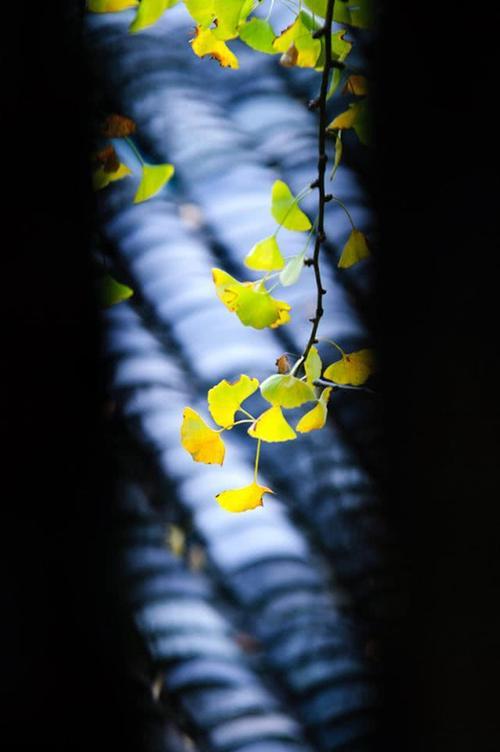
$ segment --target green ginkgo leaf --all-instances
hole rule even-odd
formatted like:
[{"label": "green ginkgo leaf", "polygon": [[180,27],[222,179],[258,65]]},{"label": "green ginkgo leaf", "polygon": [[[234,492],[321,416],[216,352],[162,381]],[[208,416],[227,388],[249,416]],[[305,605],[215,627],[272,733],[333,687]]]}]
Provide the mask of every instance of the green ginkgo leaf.
[{"label": "green ginkgo leaf", "polygon": [[348,239],[342,251],[338,264],[338,268],[348,268],[354,265],[360,261],[369,257],[370,253],[365,236],[362,232],[356,229],[353,229],[350,234]]},{"label": "green ginkgo leaf", "polygon": [[333,18],[335,22],[349,25],[360,28],[368,28],[373,25],[374,17],[374,0],[347,0],[347,2],[335,2]]},{"label": "green ginkgo leaf", "polygon": [[266,327],[275,328],[287,323],[290,319],[289,311],[292,309],[288,303],[276,299],[271,296],[261,281],[241,283],[223,270],[215,268],[212,273],[217,295],[228,310],[235,313],[244,325],[259,329]]},{"label": "green ginkgo leaf", "polygon": [[298,206],[296,200],[287,184],[281,180],[277,180],[273,185],[272,190],[272,198],[271,211],[272,215],[278,224],[289,230],[296,231],[308,231],[311,227],[311,223],[308,217]]},{"label": "green ginkgo leaf", "polygon": [[97,281],[97,291],[100,304],[104,307],[109,307],[126,300],[133,295],[133,290],[126,285],[119,282],[110,275],[106,274]]},{"label": "green ginkgo leaf", "polygon": [[275,235],[266,238],[255,244],[244,260],[245,265],[249,268],[260,271],[273,271],[283,269],[285,262],[280,250]]},{"label": "green ginkgo leaf", "polygon": [[258,389],[259,383],[257,379],[251,378],[243,373],[236,382],[231,383],[224,379],[208,391],[208,405],[210,414],[216,423],[224,428],[230,428],[235,420],[235,412],[240,409],[242,403]]},{"label": "green ginkgo leaf", "polygon": [[174,166],[166,163],[157,165],[143,164],[142,169],[142,177],[134,198],[134,203],[139,203],[147,200],[158,193],[174,174]]},{"label": "green ginkgo leaf", "polygon": [[285,408],[292,408],[297,407],[307,402],[316,400],[314,388],[308,383],[304,382],[292,375],[273,374],[260,384],[260,390],[264,399],[274,405],[278,405]]},{"label": "green ginkgo leaf", "polygon": [[213,30],[215,35],[218,39],[225,40],[232,39],[238,36],[238,29],[240,24],[245,21],[253,6],[246,0],[213,0],[213,7],[216,19],[216,26]]},{"label": "green ginkgo leaf", "polygon": [[129,28],[129,32],[135,33],[156,23],[167,9],[174,6],[180,0],[141,0],[136,16]]},{"label": "green ginkgo leaf", "polygon": [[96,13],[107,13],[118,12],[138,6],[138,0],[87,0],[86,5],[88,11]]},{"label": "green ginkgo leaf", "polygon": [[322,366],[322,362],[317,349],[315,346],[311,346],[304,364],[304,368],[306,373],[307,382],[311,384],[321,377]]},{"label": "green ginkgo leaf", "polygon": [[282,64],[288,67],[296,66],[314,68],[317,62],[321,52],[321,42],[313,37],[314,28],[307,16],[301,12],[294,22],[288,27],[274,40],[273,45],[275,52],[283,52]]},{"label": "green ginkgo leaf", "polygon": [[201,26],[206,27],[210,26],[215,16],[214,0],[184,0],[184,4],[192,18]]},{"label": "green ginkgo leaf", "polygon": [[299,279],[304,266],[305,254],[304,252],[293,257],[287,262],[285,267],[279,276],[279,280],[282,285],[286,287],[295,284]]},{"label": "green ginkgo leaf", "polygon": [[269,22],[265,20],[254,17],[242,26],[239,33],[240,39],[250,47],[258,51],[268,54],[276,54],[273,44],[275,37],[274,31]]}]

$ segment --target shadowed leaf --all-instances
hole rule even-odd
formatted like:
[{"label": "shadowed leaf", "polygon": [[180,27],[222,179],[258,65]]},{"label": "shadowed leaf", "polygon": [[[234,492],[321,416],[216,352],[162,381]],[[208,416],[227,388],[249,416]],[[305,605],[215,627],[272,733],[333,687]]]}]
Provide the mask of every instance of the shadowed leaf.
[{"label": "shadowed leaf", "polygon": [[360,231],[356,229],[353,229],[350,234],[348,239],[342,251],[338,264],[338,268],[348,268],[354,265],[360,261],[370,256],[370,252],[367,243],[365,235]]},{"label": "shadowed leaf", "polygon": [[312,386],[289,374],[273,374],[263,381],[260,386],[261,393],[265,400],[274,405],[278,405],[287,408],[292,408],[297,407],[307,402],[316,400],[316,395]]}]

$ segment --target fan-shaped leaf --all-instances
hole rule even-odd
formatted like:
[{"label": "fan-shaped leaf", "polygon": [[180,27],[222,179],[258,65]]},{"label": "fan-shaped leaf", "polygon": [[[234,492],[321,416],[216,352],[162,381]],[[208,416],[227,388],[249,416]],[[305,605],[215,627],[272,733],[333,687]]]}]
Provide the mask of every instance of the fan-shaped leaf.
[{"label": "fan-shaped leaf", "polygon": [[236,411],[240,408],[242,402],[246,399],[258,389],[259,383],[257,379],[248,377],[247,375],[242,374],[237,381],[233,383],[223,380],[213,387],[208,392],[208,405],[211,416],[218,425],[228,429],[234,423]]},{"label": "fan-shaped leaf", "polygon": [[281,52],[286,55],[290,49],[294,49],[295,53],[290,61],[283,61],[289,68],[292,64],[301,67],[309,67],[314,68],[321,51],[321,42],[312,36],[314,28],[309,28],[306,24],[307,17],[302,12],[292,24],[283,31],[273,42],[273,47],[276,52]]},{"label": "fan-shaped leaf", "polygon": [[176,5],[179,0],[141,0],[136,16],[129,28],[129,32],[133,33],[137,32],[156,23],[167,9]]},{"label": "fan-shaped leaf", "polygon": [[298,206],[296,200],[287,184],[281,180],[277,180],[273,185],[272,190],[272,198],[271,213],[275,220],[281,225],[287,229],[295,231],[305,231],[311,229],[311,223],[308,217]]},{"label": "fan-shaped leaf", "polygon": [[215,4],[214,0],[184,0],[184,3],[189,13],[199,26],[207,27],[211,24],[215,16]]},{"label": "fan-shaped leaf", "polygon": [[236,513],[250,510],[263,505],[263,495],[266,493],[274,493],[270,488],[260,485],[253,481],[252,483],[242,488],[227,490],[220,493],[216,496],[216,500],[225,510]]},{"label": "fan-shaped leaf", "polygon": [[265,288],[262,281],[241,283],[222,270],[213,268],[212,275],[218,297],[230,312],[235,312],[240,320],[244,325],[259,329],[267,327],[276,328],[290,321],[290,304],[273,298]]},{"label": "fan-shaped leaf", "polygon": [[344,94],[350,94],[358,96],[362,96],[366,95],[368,91],[367,86],[367,80],[365,76],[352,74],[348,78],[342,92]]},{"label": "fan-shaped leaf", "polygon": [[350,234],[348,239],[342,251],[338,264],[338,268],[348,268],[354,265],[360,261],[370,256],[370,252],[367,243],[365,235],[360,231],[356,229],[353,229]]},{"label": "fan-shaped leaf", "polygon": [[305,253],[301,253],[288,260],[285,267],[279,276],[280,283],[286,287],[295,284],[299,279],[304,266]]},{"label": "fan-shaped leaf", "polygon": [[333,387],[326,387],[323,391],[319,400],[315,407],[306,413],[299,421],[295,430],[301,433],[305,433],[323,428],[326,422],[327,414],[327,404]]},{"label": "fan-shaped leaf", "polygon": [[100,190],[108,186],[112,182],[120,180],[132,174],[130,169],[124,164],[118,162],[118,168],[112,171],[108,171],[105,165],[102,165],[95,169],[92,176],[92,181],[94,190]]},{"label": "fan-shaped leaf", "polygon": [[261,439],[266,442],[282,442],[295,439],[296,435],[295,433],[284,417],[280,405],[274,405],[259,416],[256,421],[252,424],[248,430],[248,434],[254,438]]},{"label": "fan-shaped leaf", "polygon": [[254,17],[240,28],[239,38],[250,47],[258,51],[268,54],[276,54],[273,44],[275,37],[274,31],[268,21]]},{"label": "fan-shaped leaf", "polygon": [[329,380],[339,384],[349,384],[357,386],[363,384],[373,372],[375,368],[375,364],[374,353],[372,349],[362,349],[362,350],[347,354],[343,354],[342,358],[326,368],[324,373],[324,377]]},{"label": "fan-shaped leaf", "polygon": [[158,193],[174,174],[174,166],[168,163],[156,165],[144,164],[142,168],[142,177],[134,199],[134,203],[139,203],[147,200]]},{"label": "fan-shaped leaf", "polygon": [[256,243],[246,257],[244,261],[245,265],[250,268],[255,270],[270,271],[279,270],[284,267],[285,261],[282,255],[277,242],[276,237],[272,235]]},{"label": "fan-shaped leaf", "polygon": [[223,464],[225,452],[225,446],[218,432],[212,429],[206,424],[198,413],[187,406],[183,413],[183,421],[181,427],[181,441],[182,445],[191,455],[196,462],[200,462],[208,464]]},{"label": "fan-shaped leaf", "polygon": [[222,67],[227,67],[235,69],[239,68],[239,63],[237,58],[222,40],[218,39],[212,29],[202,29],[199,25],[195,31],[195,38],[191,40],[191,45],[193,50],[198,57],[203,57],[208,55],[217,60]]},{"label": "fan-shaped leaf", "polygon": [[245,21],[252,8],[252,4],[245,0],[213,0],[213,4],[216,20],[216,26],[213,30],[215,35],[218,39],[225,40],[232,39],[238,36],[239,25]]},{"label": "fan-shaped leaf", "polygon": [[260,386],[261,393],[264,398],[273,405],[277,405],[287,408],[292,408],[297,407],[309,401],[316,401],[316,396],[313,387],[308,383],[302,381],[294,376],[286,374],[273,374],[263,381]]}]

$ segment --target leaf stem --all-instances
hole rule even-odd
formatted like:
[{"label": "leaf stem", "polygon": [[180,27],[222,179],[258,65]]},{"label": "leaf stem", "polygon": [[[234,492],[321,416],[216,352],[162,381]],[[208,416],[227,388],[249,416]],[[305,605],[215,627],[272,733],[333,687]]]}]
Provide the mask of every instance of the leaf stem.
[{"label": "leaf stem", "polygon": [[125,140],[132,150],[140,162],[142,166],[146,164],[143,158],[138,149],[132,140],[128,136]]},{"label": "leaf stem", "polygon": [[331,200],[337,203],[343,209],[347,216],[354,231],[356,228],[354,222],[350,213],[344,203],[337,197],[332,195]]},{"label": "leaf stem", "polygon": [[244,414],[253,421],[257,420],[256,419],[256,418],[243,408],[240,406],[238,409],[238,411],[242,412]]},{"label": "leaf stem", "polygon": [[254,468],[254,482],[257,483],[258,466],[259,466],[260,453],[262,440],[258,438],[257,443],[257,445],[255,461]]},{"label": "leaf stem", "polygon": [[326,165],[328,160],[326,152],[327,106],[327,98],[330,72],[332,67],[332,43],[331,45],[333,15],[335,0],[327,0],[325,19],[323,29],[325,53],[325,59],[322,74],[320,91],[318,99],[319,107],[318,160],[318,176],[315,182],[319,193],[318,206],[318,223],[312,264],[314,271],[317,293],[315,317],[311,319],[312,327],[310,335],[302,356],[305,361],[311,347],[316,343],[316,336],[319,324],[324,312],[323,305],[323,296],[326,292],[323,287],[319,262],[321,247],[326,239],[324,224],[324,215],[326,202],[325,197],[325,177]]},{"label": "leaf stem", "polygon": [[367,393],[377,394],[376,391],[368,387],[351,385],[347,384],[341,384],[321,378],[322,379],[317,379],[312,383],[316,386],[334,387],[334,388],[351,390],[369,392]]}]

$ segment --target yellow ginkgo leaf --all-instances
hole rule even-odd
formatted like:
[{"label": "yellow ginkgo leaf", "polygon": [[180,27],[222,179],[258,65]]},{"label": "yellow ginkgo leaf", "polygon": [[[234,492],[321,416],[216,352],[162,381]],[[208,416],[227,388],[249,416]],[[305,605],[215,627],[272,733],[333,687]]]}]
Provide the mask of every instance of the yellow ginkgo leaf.
[{"label": "yellow ginkgo leaf", "polygon": [[266,379],[260,386],[261,393],[264,398],[273,405],[278,405],[282,407],[289,408],[297,407],[307,402],[316,400],[316,396],[313,387],[308,383],[302,381],[294,376],[290,375],[273,374]]},{"label": "yellow ginkgo leaf", "polygon": [[354,265],[360,261],[370,256],[370,252],[367,243],[365,235],[360,231],[356,229],[353,229],[350,234],[348,239],[343,249],[338,264],[338,268],[348,268]]},{"label": "yellow ginkgo leaf", "polygon": [[352,103],[347,110],[341,113],[333,119],[333,121],[327,126],[327,130],[348,129],[354,127],[359,116],[361,108],[361,102]]},{"label": "yellow ginkgo leaf", "polygon": [[366,77],[362,75],[351,74],[348,78],[342,91],[343,94],[352,94],[358,96],[365,96],[368,92],[368,86]]},{"label": "yellow ginkgo leaf", "polygon": [[166,10],[176,4],[180,0],[141,0],[136,16],[129,28],[130,33],[135,33],[156,23]]},{"label": "yellow ginkgo leaf", "polygon": [[294,439],[296,438],[296,434],[286,420],[279,405],[275,405],[260,415],[258,419],[252,424],[248,430],[248,434],[254,438],[269,442],[282,442]]},{"label": "yellow ginkgo leaf", "polygon": [[218,39],[212,29],[207,29],[197,26],[195,32],[195,36],[190,43],[195,54],[199,57],[203,57],[208,55],[217,60],[222,67],[227,67],[235,69],[239,69],[239,63],[237,58],[231,50],[227,46],[224,41]]},{"label": "yellow ginkgo leaf", "polygon": [[258,389],[259,383],[256,378],[251,378],[246,375],[242,374],[237,381],[231,383],[224,379],[208,391],[208,407],[211,415],[215,422],[220,426],[228,429],[234,423],[235,413],[240,407],[242,402],[246,399]]},{"label": "yellow ginkgo leaf", "polygon": [[328,366],[324,373],[324,377],[329,380],[339,384],[348,384],[356,386],[363,384],[374,371],[375,367],[375,361],[373,349],[362,349],[362,350],[347,354],[345,352],[340,360]]},{"label": "yellow ginkgo leaf", "polygon": [[257,329],[261,329],[266,327],[275,328],[290,321],[290,305],[284,301],[277,300],[270,295],[261,281],[241,283],[230,275],[219,269],[212,269],[212,275],[218,297],[230,312],[234,312],[245,326],[250,326]]},{"label": "yellow ginkgo leaf", "polygon": [[120,180],[133,173],[131,171],[124,163],[119,163],[118,169],[111,172],[107,171],[104,165],[102,165],[95,169],[92,176],[92,182],[94,190],[100,190],[108,186],[112,182]]},{"label": "yellow ginkgo leaf", "polygon": [[277,180],[273,185],[272,190],[272,198],[271,213],[275,220],[281,225],[287,229],[295,231],[308,231],[311,227],[311,223],[308,217],[298,206],[296,200],[287,184],[281,180]]},{"label": "yellow ginkgo leaf", "polygon": [[315,381],[321,377],[322,366],[322,362],[317,349],[313,344],[310,349],[304,364],[304,368],[306,373],[308,383],[312,384]]},{"label": "yellow ginkgo leaf", "polygon": [[276,237],[273,235],[262,240],[255,244],[245,258],[244,262],[247,267],[254,270],[265,271],[271,271],[280,270],[285,266],[285,261],[282,255],[277,242]]},{"label": "yellow ginkgo leaf", "polygon": [[250,510],[263,505],[262,497],[266,493],[274,493],[270,488],[257,484],[255,481],[245,487],[223,491],[216,496],[217,503],[226,510],[232,512],[242,512]]},{"label": "yellow ginkgo leaf", "polygon": [[273,42],[273,47],[276,52],[284,53],[285,57],[283,64],[288,67],[295,65],[299,67],[307,67],[314,68],[321,51],[321,42],[317,39],[313,39],[313,29],[308,27],[305,23],[305,16],[301,13],[292,24],[283,31]]},{"label": "yellow ginkgo leaf", "polygon": [[186,407],[183,413],[183,421],[181,427],[181,441],[182,445],[191,455],[196,462],[200,462],[208,464],[223,464],[225,452],[225,447],[219,433],[209,427],[203,420],[200,415],[190,408]]},{"label": "yellow ginkgo leaf", "polygon": [[162,188],[172,177],[174,173],[174,166],[166,163],[157,165],[143,164],[142,169],[142,177],[134,198],[134,203],[139,203],[147,200],[158,193]]},{"label": "yellow ginkgo leaf", "polygon": [[295,430],[301,433],[305,433],[323,428],[326,422],[327,414],[327,404],[333,387],[326,387],[323,391],[319,400],[315,407],[306,413],[299,421]]},{"label": "yellow ginkgo leaf", "polygon": [[218,39],[225,40],[232,39],[238,36],[238,28],[240,24],[244,22],[252,9],[253,3],[248,0],[212,0],[216,18],[216,25],[213,31],[215,35]]},{"label": "yellow ginkgo leaf", "polygon": [[122,11],[130,8],[137,7],[139,3],[138,0],[87,0],[86,7],[90,12],[99,13],[109,13]]}]

